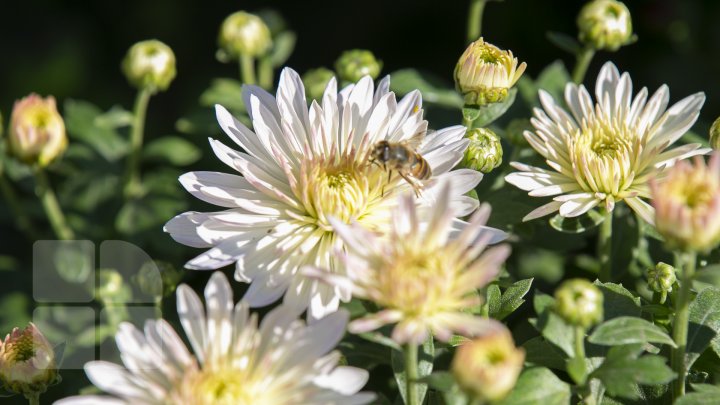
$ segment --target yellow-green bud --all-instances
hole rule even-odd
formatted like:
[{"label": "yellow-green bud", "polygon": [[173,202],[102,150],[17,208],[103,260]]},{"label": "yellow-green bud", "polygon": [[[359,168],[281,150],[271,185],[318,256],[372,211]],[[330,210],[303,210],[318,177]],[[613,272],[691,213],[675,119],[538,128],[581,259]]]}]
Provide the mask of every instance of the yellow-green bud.
[{"label": "yellow-green bud", "polygon": [[710,146],[715,150],[720,150],[720,117],[713,122],[709,132],[709,136]]},{"label": "yellow-green bud", "polygon": [[659,262],[655,267],[647,270],[646,275],[648,281],[648,285],[651,290],[661,293],[663,292],[667,293],[672,291],[672,287],[676,280],[675,268],[667,263]]},{"label": "yellow-green bud", "polygon": [[603,296],[601,291],[589,281],[582,279],[571,279],[562,283],[555,293],[555,312],[569,324],[582,327],[586,329],[600,322],[603,317]]},{"label": "yellow-green bud", "polygon": [[338,75],[341,80],[354,83],[358,81],[363,77],[367,75],[374,79],[378,77],[382,69],[382,61],[376,59],[373,53],[369,50],[353,49],[342,53],[335,63],[335,69]]},{"label": "yellow-green bud", "polygon": [[598,50],[607,50],[614,51],[621,47],[633,41],[631,16],[627,7],[621,2],[613,0],[593,0],[585,5],[581,10],[578,16],[577,23],[579,30],[579,38],[581,42]]},{"label": "yellow-green bud", "polygon": [[134,44],[128,51],[122,63],[122,70],[131,85],[141,89],[148,89],[153,92],[166,90],[176,76],[176,58],[171,48],[162,42],[157,40],[146,40]]},{"label": "yellow-green bud", "polygon": [[452,362],[452,372],[459,386],[474,398],[484,402],[493,402],[502,399],[512,390],[523,367],[525,355],[524,350],[516,347],[508,330],[503,328],[488,333],[465,343],[458,347]]},{"label": "yellow-green bud", "polygon": [[36,164],[41,167],[45,167],[61,155],[67,147],[67,138],[63,119],[57,110],[55,99],[51,95],[44,99],[36,94],[32,94],[15,102],[11,116],[9,132],[7,142],[9,153],[19,160],[29,164]]},{"label": "yellow-green bud", "polygon": [[306,97],[310,100],[321,100],[328,82],[334,77],[334,72],[324,67],[313,69],[308,71],[301,77],[306,91]]},{"label": "yellow-green bud", "polygon": [[218,43],[221,50],[225,53],[228,58],[236,60],[242,55],[256,57],[264,55],[272,46],[272,40],[270,30],[264,21],[258,16],[242,11],[238,11],[227,17],[222,23],[218,39]]},{"label": "yellow-green bud", "polygon": [[5,388],[11,392],[28,396],[45,392],[48,387],[60,381],[55,360],[55,356],[53,348],[44,336],[34,324],[30,323],[23,331],[16,327],[7,335],[4,341],[0,341],[0,380]]},{"label": "yellow-green bud", "polygon": [[512,52],[502,50],[480,38],[468,46],[456,64],[454,75],[456,87],[464,96],[466,105],[484,105],[503,101],[507,97],[508,91],[517,81],[525,71],[526,63],[524,62],[518,66],[518,59],[513,57]]},{"label": "yellow-green bud", "polygon": [[467,131],[465,137],[470,140],[469,144],[466,150],[462,164],[465,167],[485,173],[489,173],[495,168],[499,166],[502,162],[503,151],[500,139],[494,132],[486,128],[476,128]]},{"label": "yellow-green bud", "polygon": [[132,292],[129,286],[125,282],[122,275],[114,269],[100,269],[98,277],[98,285],[96,289],[96,295],[100,301],[107,303],[126,303],[132,301]]}]

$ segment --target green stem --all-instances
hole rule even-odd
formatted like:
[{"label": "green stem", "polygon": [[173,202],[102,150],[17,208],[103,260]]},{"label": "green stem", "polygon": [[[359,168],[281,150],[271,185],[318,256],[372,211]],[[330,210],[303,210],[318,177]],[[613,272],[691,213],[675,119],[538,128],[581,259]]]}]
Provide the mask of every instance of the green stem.
[{"label": "green stem", "polygon": [[18,198],[12,186],[5,176],[0,171],[0,189],[4,198],[13,214],[15,218],[16,226],[32,240],[38,240],[39,238],[35,231],[29,218]]},{"label": "green stem", "polygon": [[40,403],[39,399],[40,395],[39,393],[35,392],[29,394],[25,394],[25,396],[28,401],[29,405],[39,405]]},{"label": "green stem", "polygon": [[406,405],[420,405],[417,385],[418,375],[418,345],[410,343],[405,346],[404,360],[405,358],[406,388]]},{"label": "green stem", "polygon": [[251,85],[256,83],[255,66],[255,62],[253,57],[245,54],[240,56],[240,65],[241,77],[243,84],[249,84]]},{"label": "green stem", "polygon": [[37,194],[41,201],[42,205],[57,238],[61,240],[71,240],[75,238],[74,233],[67,223],[65,216],[58,202],[55,194],[45,173],[42,169],[38,168],[34,171],[37,185]]},{"label": "green stem", "polygon": [[574,340],[575,358],[580,359],[584,362],[585,360],[585,345],[584,341],[585,337],[585,329],[577,325],[574,330]]},{"label": "green stem", "polygon": [[258,66],[259,76],[258,74],[259,85],[263,88],[267,90],[272,89],[273,85],[273,69],[272,62],[269,56],[264,56],[259,59]]},{"label": "green stem", "polygon": [[685,381],[687,373],[685,362],[685,355],[686,351],[689,319],[689,307],[691,299],[691,286],[696,264],[696,254],[692,252],[684,255],[684,260],[681,260],[682,267],[680,273],[680,290],[675,303],[675,314],[673,322],[673,339],[677,346],[672,352],[671,363],[672,369],[677,373],[677,378],[673,385],[673,402],[677,399],[685,394]]},{"label": "green stem", "polygon": [[141,184],[140,173],[140,166],[143,142],[145,121],[148,105],[152,92],[147,88],[143,88],[138,91],[135,102],[133,114],[133,120],[131,128],[130,145],[130,153],[128,157],[123,190],[126,198],[135,197],[140,193]]},{"label": "green stem", "polygon": [[600,261],[600,270],[599,277],[600,281],[605,282],[611,281],[612,275],[611,261],[612,257],[612,231],[613,211],[605,211],[604,219],[599,229],[598,246],[598,253]]},{"label": "green stem", "polygon": [[467,43],[472,42],[480,38],[482,30],[482,18],[486,2],[486,0],[471,0],[470,6],[468,14],[467,27]]},{"label": "green stem", "polygon": [[588,68],[591,61],[594,55],[595,51],[593,48],[585,47],[580,50],[576,56],[576,63],[573,72],[572,76],[573,80],[576,84],[581,84],[583,81]]},{"label": "green stem", "polygon": [[462,124],[464,126],[469,130],[473,128],[473,125],[474,121],[463,117]]}]

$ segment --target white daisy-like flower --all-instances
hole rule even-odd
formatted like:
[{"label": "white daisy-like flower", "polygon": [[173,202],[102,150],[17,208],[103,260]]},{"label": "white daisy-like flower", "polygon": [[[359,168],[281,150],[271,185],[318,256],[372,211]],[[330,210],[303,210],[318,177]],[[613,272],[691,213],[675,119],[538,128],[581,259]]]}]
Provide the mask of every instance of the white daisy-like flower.
[{"label": "white daisy-like flower", "polygon": [[229,282],[221,272],[215,272],[205,288],[207,312],[196,293],[189,286],[181,285],[177,292],[177,305],[180,321],[194,351],[192,355],[172,327],[165,320],[147,321],[143,333],[128,323],[122,323],[115,338],[125,367],[105,361],[94,361],[86,364],[85,371],[93,384],[113,396],[76,396],[57,401],[56,405],[226,405],[364,404],[374,400],[374,394],[358,392],[369,378],[366,371],[352,367],[337,366],[341,354],[332,350],[344,335],[349,314],[341,309],[309,326],[295,317],[296,313],[283,305],[266,314],[259,326],[256,314],[250,315],[248,304],[241,300],[235,307]]},{"label": "white daisy-like flower", "polygon": [[[223,130],[246,152],[236,151],[213,139],[209,141],[216,155],[242,176],[213,172],[190,172],[179,178],[183,186],[197,198],[224,207],[224,211],[207,213],[189,212],[176,216],[164,227],[176,241],[190,246],[212,248],[185,264],[189,269],[214,269],[236,263],[235,279],[251,284],[244,299],[253,307],[268,305],[284,295],[284,303],[302,312],[307,306],[310,318],[319,318],[337,309],[340,300],[349,300],[350,292],[339,287],[331,287],[299,274],[298,269],[304,265],[315,265],[333,272],[342,272],[333,254],[337,238],[328,218],[333,217],[347,223],[355,220],[369,229],[382,233],[399,193],[412,192],[412,186],[394,170],[391,177],[379,164],[371,164],[371,152],[380,140],[398,144],[418,137],[422,140],[416,150],[430,166],[433,177],[423,182],[424,191],[414,202],[427,208],[434,203],[439,189],[435,186],[438,179],[447,179],[452,183],[450,204],[458,216],[467,215],[477,207],[477,202],[464,194],[473,189],[483,177],[481,173],[465,169],[449,171],[461,160],[468,141],[463,138],[465,127],[455,126],[425,135],[428,124],[423,118],[420,93],[415,90],[397,103],[394,93],[389,92],[389,79],[383,79],[374,90],[372,81],[368,76],[338,93],[335,79],[330,80],[320,104],[314,100],[308,110],[303,83],[295,71],[285,68],[281,75],[276,98],[256,86],[244,86],[243,96],[253,124],[254,132],[236,120],[221,106],[216,107],[217,117]],[[505,236],[501,231],[485,228],[496,242]]]},{"label": "white daisy-like flower", "polygon": [[576,217],[601,204],[608,211],[612,211],[616,202],[623,201],[648,223],[653,223],[653,208],[642,199],[650,198],[649,179],[654,176],[663,177],[666,170],[678,160],[710,152],[698,144],[689,144],[668,150],[695,122],[705,98],[704,93],[696,93],[681,100],[668,109],[669,89],[665,84],[649,99],[646,87],[632,99],[632,82],[627,72],[620,75],[614,64],[608,62],[602,67],[596,83],[596,105],[585,87],[568,84],[565,89],[565,99],[570,112],[557,105],[549,94],[541,90],[540,99],[544,110],[536,108],[532,123],[536,132],[526,131],[524,135],[532,147],[545,158],[550,170],[539,168],[516,162],[510,164],[520,171],[505,176],[507,181],[537,197],[554,196],[553,201],[529,213],[523,220],[533,219],[558,211],[563,217]]},{"label": "white daisy-like flower", "polygon": [[388,234],[383,236],[375,234],[356,222],[348,226],[340,221],[331,221],[347,248],[347,255],[341,255],[347,268],[347,277],[320,271],[315,268],[305,268],[303,273],[317,277],[325,282],[351,289],[353,296],[371,301],[379,307],[380,311],[352,321],[348,329],[355,334],[377,329],[387,324],[396,324],[391,338],[401,344],[408,342],[421,344],[431,332],[438,340],[447,341],[456,333],[466,336],[473,336],[494,325],[493,321],[472,315],[467,310],[481,303],[477,290],[495,279],[510,251],[509,245],[504,244],[493,247],[485,251],[491,236],[480,231],[490,215],[490,205],[484,204],[472,215],[469,225],[459,232],[452,225],[454,214],[448,197],[450,188],[447,184],[427,222],[422,222],[422,217],[410,195],[400,196],[400,203],[394,210]]}]

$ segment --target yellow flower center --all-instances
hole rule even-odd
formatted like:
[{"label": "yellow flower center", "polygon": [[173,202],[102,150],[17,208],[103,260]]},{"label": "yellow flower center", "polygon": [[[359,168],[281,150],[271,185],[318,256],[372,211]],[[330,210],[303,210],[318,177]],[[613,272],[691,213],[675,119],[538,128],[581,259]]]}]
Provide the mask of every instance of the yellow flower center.
[{"label": "yellow flower center", "polygon": [[247,370],[223,367],[219,368],[209,368],[188,374],[173,396],[175,403],[202,405],[269,405],[277,403],[281,403],[273,390],[252,377]]},{"label": "yellow flower center", "polygon": [[6,343],[10,362],[24,362],[30,360],[35,355],[36,347],[32,334],[28,332],[23,332],[16,340]]},{"label": "yellow flower center", "polygon": [[30,109],[27,112],[27,118],[29,125],[36,128],[43,129],[49,126],[53,118],[52,113],[45,107],[40,105]]}]

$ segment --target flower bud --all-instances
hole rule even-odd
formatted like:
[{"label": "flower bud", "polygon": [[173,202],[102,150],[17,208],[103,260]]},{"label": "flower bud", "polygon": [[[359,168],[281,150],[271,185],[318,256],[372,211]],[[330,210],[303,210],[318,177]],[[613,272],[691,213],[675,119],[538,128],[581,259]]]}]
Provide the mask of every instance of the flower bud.
[{"label": "flower bud", "polygon": [[586,329],[600,322],[603,317],[603,296],[601,291],[589,281],[582,279],[572,279],[562,283],[555,293],[555,311],[560,316],[569,324],[582,327]]},{"label": "flower bud", "polygon": [[663,293],[672,292],[672,287],[676,280],[675,268],[667,263],[659,262],[655,267],[647,270],[646,275],[648,281],[648,285],[650,289],[656,292]]},{"label": "flower bud", "polygon": [[508,91],[520,78],[526,67],[525,61],[518,66],[518,61],[510,51],[504,51],[480,38],[469,45],[458,61],[454,73],[456,88],[465,96],[465,105],[484,105],[503,101],[507,97]]},{"label": "flower bud", "polygon": [[239,11],[232,14],[225,19],[221,26],[218,41],[220,49],[225,53],[228,58],[237,60],[242,55],[257,57],[264,55],[272,46],[272,40],[270,30],[264,21],[258,16],[243,11]]},{"label": "flower bud", "polygon": [[466,150],[462,164],[464,167],[479,171],[487,174],[502,163],[503,150],[500,139],[494,132],[486,128],[476,128],[467,131],[465,137],[471,141]]},{"label": "flower bud", "polygon": [[581,10],[578,16],[577,23],[579,30],[579,40],[597,50],[601,49],[606,50],[615,51],[620,47],[633,41],[631,16],[627,7],[621,2],[613,0],[593,0],[585,5]]},{"label": "flower bud", "polygon": [[655,211],[655,224],[658,231],[663,237],[668,248],[674,250],[706,252],[720,244],[720,152],[714,152],[707,166],[702,157],[696,157],[694,166],[687,161],[680,161],[669,169],[665,178],[650,182],[652,201]]},{"label": "flower bud", "polygon": [[715,150],[720,150],[720,116],[713,123],[710,129],[709,134],[709,138],[710,146]]},{"label": "flower bud", "polygon": [[382,61],[377,60],[372,52],[368,50],[354,49],[342,53],[335,63],[335,69],[338,75],[341,80],[354,83],[358,81],[363,77],[367,75],[374,79],[378,77],[382,69]]},{"label": "flower bud", "polygon": [[126,303],[132,301],[132,293],[131,289],[124,280],[122,275],[118,271],[111,269],[100,269],[98,273],[98,282],[96,290],[96,296],[101,302],[108,303]]},{"label": "flower bud", "polygon": [[321,100],[328,82],[334,77],[334,72],[324,67],[313,69],[308,71],[301,77],[305,88],[307,98],[310,100]]},{"label": "flower bud", "polygon": [[176,61],[175,56],[171,48],[162,42],[155,40],[146,40],[134,44],[128,51],[122,63],[122,69],[129,82],[134,86],[141,89],[149,89],[153,92],[160,90],[166,90],[176,75]]},{"label": "flower bud", "polygon": [[58,382],[59,378],[55,361],[55,356],[53,348],[44,336],[34,324],[30,323],[23,331],[16,327],[7,335],[4,341],[0,341],[0,380],[6,389],[17,394],[30,395],[45,392],[48,387]]},{"label": "flower bud", "polygon": [[495,330],[465,343],[458,347],[452,362],[452,371],[459,386],[474,398],[486,402],[493,402],[505,398],[515,385],[524,363],[525,353],[523,349],[516,348],[511,335],[506,328]]},{"label": "flower bud", "polygon": [[57,109],[54,97],[50,96],[44,99],[35,93],[15,102],[10,121],[10,126],[7,141],[9,153],[19,160],[29,164],[36,164],[44,168],[62,154],[67,146],[67,140],[64,122]]}]

